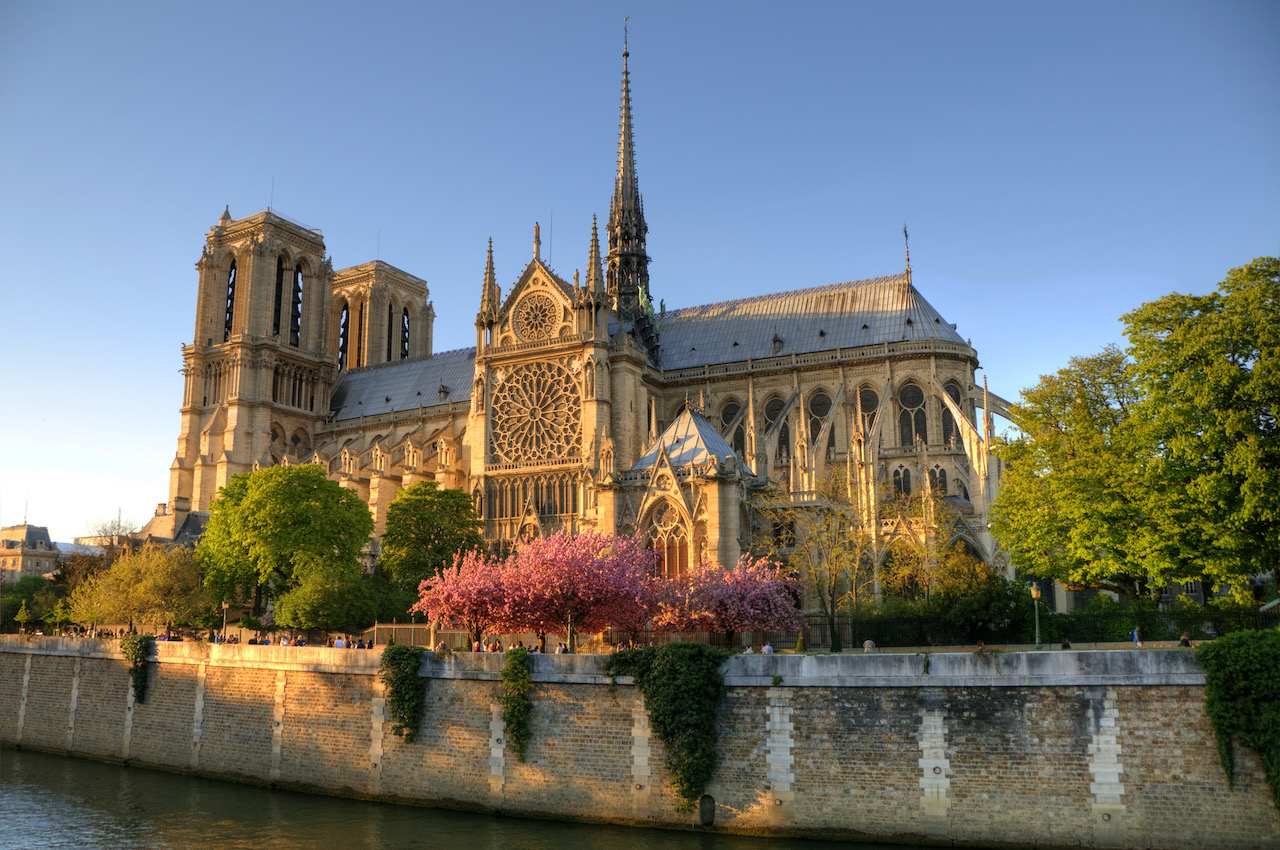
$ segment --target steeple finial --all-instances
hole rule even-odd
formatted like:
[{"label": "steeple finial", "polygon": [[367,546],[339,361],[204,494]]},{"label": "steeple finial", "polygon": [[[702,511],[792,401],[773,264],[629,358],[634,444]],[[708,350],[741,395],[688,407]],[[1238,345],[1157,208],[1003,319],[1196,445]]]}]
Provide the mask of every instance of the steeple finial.
[{"label": "steeple finial", "polygon": [[538,222],[535,222],[534,237],[534,259],[541,260],[540,251],[541,242],[540,235],[540,226]]},{"label": "steeple finial", "polygon": [[909,238],[906,221],[904,221],[903,233],[904,235],[905,257],[906,261],[906,269],[909,274],[910,270]]},{"label": "steeple finial", "polygon": [[594,292],[604,292],[604,282],[602,270],[597,221],[593,213],[593,221],[587,275],[587,288]]},{"label": "steeple finial", "polygon": [[496,277],[493,257],[492,238],[488,239],[488,245],[486,265],[482,287],[481,312],[497,308],[497,292]]}]

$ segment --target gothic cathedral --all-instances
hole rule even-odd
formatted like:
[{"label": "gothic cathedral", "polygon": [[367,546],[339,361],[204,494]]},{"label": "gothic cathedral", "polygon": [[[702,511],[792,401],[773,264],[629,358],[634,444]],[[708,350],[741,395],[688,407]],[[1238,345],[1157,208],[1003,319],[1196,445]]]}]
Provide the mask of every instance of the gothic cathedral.
[{"label": "gothic cathedral", "polygon": [[381,535],[388,506],[400,489],[425,479],[468,492],[494,546],[566,528],[648,536],[668,574],[708,560],[729,564],[772,533],[752,507],[755,495],[767,491],[801,505],[811,503],[825,476],[841,476],[865,523],[881,540],[919,532],[878,507],[896,495],[931,492],[959,519],[953,533],[990,562],[1002,561],[986,526],[999,475],[989,451],[992,413],[1005,413],[1007,402],[975,386],[976,352],[913,287],[910,268],[893,275],[670,310],[656,309],[650,291],[645,217],[635,169],[630,82],[624,50],[618,162],[604,241],[593,221],[585,279],[563,280],[542,259],[536,224],[530,261],[504,297],[495,276],[491,243],[480,292],[475,348],[436,353],[431,345],[434,314],[426,282],[378,260],[335,272],[320,234],[269,209],[237,220],[227,210],[207,235],[200,261],[194,338],[183,350],[185,389],[168,501],[148,526],[154,535],[174,537],[188,516],[201,516],[230,476],[270,465],[316,463],[368,503]]}]

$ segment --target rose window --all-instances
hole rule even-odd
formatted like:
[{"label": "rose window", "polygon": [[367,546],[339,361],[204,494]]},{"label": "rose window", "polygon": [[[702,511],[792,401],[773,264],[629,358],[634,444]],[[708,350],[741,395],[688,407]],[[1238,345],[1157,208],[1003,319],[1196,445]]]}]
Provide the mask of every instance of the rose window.
[{"label": "rose window", "polygon": [[551,298],[544,294],[534,293],[522,299],[516,313],[516,328],[520,336],[526,341],[540,341],[550,338],[556,328],[558,316],[556,305]]},{"label": "rose window", "polygon": [[554,363],[534,363],[515,367],[507,378],[496,387],[492,400],[493,422],[492,450],[496,461],[506,463],[540,460],[556,460],[579,456],[581,452],[581,404],[575,382],[567,369]]}]

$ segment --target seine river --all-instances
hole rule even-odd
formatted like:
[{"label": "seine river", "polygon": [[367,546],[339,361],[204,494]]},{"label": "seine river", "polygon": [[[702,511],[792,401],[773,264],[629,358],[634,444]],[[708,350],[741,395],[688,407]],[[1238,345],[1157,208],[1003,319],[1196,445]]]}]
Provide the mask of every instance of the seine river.
[{"label": "seine river", "polygon": [[[495,850],[628,850],[642,848],[681,850],[821,850],[838,845],[797,840],[744,838],[693,832],[558,823],[372,803],[287,792],[26,751],[4,750],[0,757],[0,847],[10,850],[33,848],[223,848],[227,850],[288,850],[292,848],[491,848]],[[856,845],[867,850],[891,850],[877,845]],[[893,850],[910,850],[903,845],[894,845]]]}]

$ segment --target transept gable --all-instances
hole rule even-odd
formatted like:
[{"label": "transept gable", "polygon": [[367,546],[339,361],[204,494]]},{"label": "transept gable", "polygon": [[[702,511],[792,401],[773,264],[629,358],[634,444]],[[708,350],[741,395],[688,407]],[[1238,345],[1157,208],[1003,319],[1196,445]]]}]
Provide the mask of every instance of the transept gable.
[{"label": "transept gable", "polygon": [[512,286],[508,295],[498,312],[498,324],[494,347],[542,343],[562,338],[573,333],[574,286],[560,277],[539,258],[534,258],[526,267],[518,281]]}]

